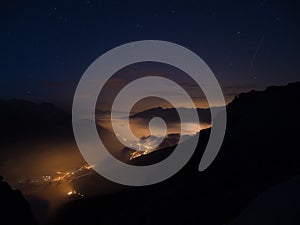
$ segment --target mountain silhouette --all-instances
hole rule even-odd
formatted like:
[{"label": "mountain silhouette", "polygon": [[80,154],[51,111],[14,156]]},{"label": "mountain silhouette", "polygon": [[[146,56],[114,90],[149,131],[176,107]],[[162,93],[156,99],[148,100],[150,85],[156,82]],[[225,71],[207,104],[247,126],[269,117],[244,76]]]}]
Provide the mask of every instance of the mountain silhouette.
[{"label": "mountain silhouette", "polygon": [[18,141],[30,138],[41,137],[65,135],[66,134],[71,135],[72,133],[71,116],[67,113],[51,103],[34,103],[29,101],[17,99],[10,100],[0,100],[0,108],[1,116],[0,120],[1,126],[0,134],[2,138],[2,142],[11,143],[11,141]]},{"label": "mountain silhouette", "polygon": [[16,190],[12,190],[12,189],[9,185],[9,184],[3,181],[3,177],[0,176],[0,212],[1,210],[0,217],[0,224],[2,225],[21,224],[36,225],[38,224],[36,220],[34,218],[31,212],[30,207],[28,203],[25,199],[20,191]]},{"label": "mountain silhouette", "polygon": [[[300,107],[296,104],[300,96],[300,81],[283,86],[272,86],[263,91],[251,91],[247,93],[242,93],[235,97],[233,101],[227,105],[227,129],[223,144],[218,155],[210,167],[201,173],[197,169],[210,134],[210,129],[201,130],[197,147],[193,156],[184,168],[168,180],[155,185],[135,188],[127,187],[117,193],[84,199],[68,203],[59,209],[54,224],[85,224],[89,223],[110,224],[205,224],[211,225],[238,224],[244,224],[242,218],[253,215],[249,211],[266,203],[254,200],[259,196],[273,187],[300,175],[300,153],[298,149]],[[50,103],[37,104],[22,100],[1,100],[0,104],[3,142],[17,141],[39,137],[58,136],[63,138],[72,136],[71,116]],[[130,161],[133,165],[148,165],[161,161],[173,153],[175,145],[158,150]],[[154,116],[160,116],[168,122],[172,122],[176,115],[175,109],[161,109],[157,108],[136,114],[132,118],[143,118],[150,119]],[[105,145],[114,145],[116,140],[111,142],[109,131],[98,125],[98,130],[103,136]],[[121,155],[114,153],[118,159],[126,159],[129,150]],[[1,194],[3,186],[7,190],[7,184],[1,181]],[[277,203],[286,204],[279,196]],[[297,179],[291,183],[299,185],[300,181]],[[28,205],[27,209],[22,208],[23,213],[28,211]],[[299,207],[296,201],[293,207]],[[287,217],[290,215],[286,213],[281,215]],[[14,202],[12,206],[19,206]],[[287,225],[293,222],[288,220]],[[205,113],[210,111],[205,109]]]},{"label": "mountain silhouette", "polygon": [[[259,195],[273,186],[300,175],[300,154],[298,146],[300,119],[300,109],[296,100],[300,98],[300,81],[283,86],[272,86],[263,91],[252,91],[240,94],[227,106],[228,121],[226,135],[220,152],[209,168],[202,172],[198,172],[198,167],[210,134],[210,129],[201,130],[197,147],[193,156],[184,168],[171,178],[159,184],[143,187],[128,188],[118,193],[86,199],[70,203],[60,209],[56,219],[56,224],[79,224],[88,223],[111,224],[191,224],[222,225],[233,220]],[[132,164],[139,165],[152,164],[162,160],[173,152],[174,147],[169,147],[151,153],[132,160]],[[298,202],[293,206],[299,209],[300,202]],[[285,224],[295,224],[291,220],[280,219],[291,222]],[[281,200],[278,195],[279,205]],[[287,213],[281,216],[289,216]]]},{"label": "mountain silhouette", "polygon": [[300,177],[297,177],[290,180],[281,183],[269,189],[261,194],[251,202],[247,208],[235,219],[227,225],[239,225],[248,224],[263,225],[268,224],[287,225],[296,225],[300,224],[300,218],[299,214],[300,208]]},{"label": "mountain silhouette", "polygon": [[[179,116],[177,112],[178,111],[179,111],[188,115],[192,113],[195,109],[185,108],[177,108],[179,109],[171,108],[166,108],[166,109],[159,107],[158,107],[136,113],[130,116],[131,119],[135,119],[139,118],[148,121],[154,117],[159,117],[163,119],[166,123],[179,122]],[[197,108],[197,110],[199,118],[200,123],[209,124],[211,123],[210,109],[205,109]],[[181,121],[184,122],[193,122],[191,121]]]}]

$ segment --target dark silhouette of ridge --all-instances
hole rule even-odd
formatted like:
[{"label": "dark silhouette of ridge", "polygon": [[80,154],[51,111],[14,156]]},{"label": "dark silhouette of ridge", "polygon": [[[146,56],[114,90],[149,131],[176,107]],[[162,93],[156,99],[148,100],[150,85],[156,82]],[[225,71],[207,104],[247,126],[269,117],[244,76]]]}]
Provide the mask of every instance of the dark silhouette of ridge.
[{"label": "dark silhouette of ridge", "polygon": [[[300,108],[296,102],[300,97],[300,81],[283,86],[272,86],[263,91],[252,91],[240,94],[227,106],[228,121],[226,135],[221,149],[216,159],[208,169],[200,173],[198,167],[210,134],[210,129],[201,130],[198,145],[193,156],[180,172],[162,183],[145,187],[123,189],[118,193],[85,199],[69,203],[61,207],[54,222],[56,224],[71,225],[92,223],[107,224],[190,224],[223,225],[237,218],[246,207],[259,195],[273,186],[300,175],[300,153],[298,149],[298,144],[300,121]],[[60,135],[64,137],[72,135],[71,116],[51,104],[38,104],[20,100],[0,101],[2,130],[1,134],[5,141],[20,140],[40,136]],[[135,165],[145,165],[152,164],[164,159],[173,152],[174,147],[168,147],[137,158],[130,162]],[[98,126],[99,131],[108,136],[111,135]],[[151,115],[147,113],[147,118],[151,118]],[[157,110],[163,112],[164,108]],[[151,112],[157,112],[156,108]]]},{"label": "dark silhouette of ridge", "polygon": [[[256,196],[275,185],[300,175],[300,154],[298,146],[300,119],[300,109],[296,100],[300,98],[300,81],[284,86],[270,87],[263,91],[254,91],[240,94],[227,106],[228,120],[227,129],[223,145],[217,157],[207,170],[200,173],[198,167],[210,134],[210,129],[201,130],[198,145],[193,156],[185,167],[171,178],[158,184],[144,187],[130,188],[121,192],[107,196],[101,196],[70,203],[61,208],[56,219],[56,224],[81,224],[85,223],[114,224],[191,224],[222,225],[231,221],[239,215]],[[174,147],[169,147],[134,159],[132,163],[138,165],[151,164],[163,159],[173,152]]]},{"label": "dark silhouette of ridge", "polygon": [[264,192],[254,199],[240,215],[230,223],[227,225],[242,225],[247,224],[264,225],[268,224],[285,225],[296,225],[300,224],[300,214],[299,216],[300,208],[300,178],[299,176],[284,182],[278,184]]},{"label": "dark silhouette of ridge", "polygon": [[1,116],[0,120],[1,126],[0,134],[2,138],[2,142],[9,143],[9,144],[13,141],[19,141],[38,137],[59,136],[72,135],[71,115],[67,113],[51,103],[35,103],[28,101],[16,99],[10,100],[0,100],[0,110]]},{"label": "dark silhouette of ridge", "polygon": [[[175,122],[179,122],[179,116],[177,112],[177,110],[181,111],[188,114],[195,109],[185,108],[181,108],[177,109],[173,108],[168,108],[164,109],[160,107],[158,107],[139,112],[134,114],[129,117],[132,119],[136,119],[138,118],[143,119],[147,121],[154,117],[159,117],[163,119],[166,123]],[[199,117],[200,123],[209,124],[211,123],[210,109],[205,109],[197,108],[198,115]],[[188,122],[190,121],[186,121],[184,122]]]},{"label": "dark silhouette of ridge", "polygon": [[21,224],[32,225],[36,225],[38,224],[36,220],[34,218],[31,212],[29,204],[25,199],[22,194],[19,190],[12,190],[12,189],[9,185],[9,184],[3,181],[3,177],[0,176],[0,224],[2,225]]}]

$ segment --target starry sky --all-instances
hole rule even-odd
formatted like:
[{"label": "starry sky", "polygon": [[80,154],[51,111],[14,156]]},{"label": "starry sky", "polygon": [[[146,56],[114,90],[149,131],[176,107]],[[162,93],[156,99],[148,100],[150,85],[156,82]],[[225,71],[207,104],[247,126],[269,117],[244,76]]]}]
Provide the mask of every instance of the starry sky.
[{"label": "starry sky", "polygon": [[161,40],[177,43],[197,53],[209,66],[216,76],[226,96],[232,96],[240,92],[252,89],[262,89],[267,86],[284,84],[299,80],[300,38],[300,6],[299,1],[269,1],[265,0],[237,1],[201,1],[196,0],[174,1],[147,1],[86,0],[82,1],[1,1],[0,6],[0,72],[1,76],[0,87],[0,99],[20,98],[38,102],[48,101],[67,108],[71,105],[74,92],[79,79],[90,64],[100,55],[113,48],[129,42],[148,39]]}]

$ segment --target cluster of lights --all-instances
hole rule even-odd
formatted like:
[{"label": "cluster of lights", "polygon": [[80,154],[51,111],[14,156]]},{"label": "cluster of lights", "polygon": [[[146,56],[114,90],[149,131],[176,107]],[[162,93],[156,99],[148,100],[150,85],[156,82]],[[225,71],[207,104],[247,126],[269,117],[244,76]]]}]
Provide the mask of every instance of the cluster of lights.
[{"label": "cluster of lights", "polygon": [[76,177],[76,174],[77,176],[79,172],[86,170],[90,170],[94,168],[94,165],[90,165],[86,164],[77,169],[73,171],[63,172],[58,171],[55,173],[59,176],[52,178],[51,177],[51,176],[46,175],[42,177],[44,182],[59,182],[65,180],[67,180],[71,182],[74,179],[72,178],[78,178],[78,176]]},{"label": "cluster of lights", "polygon": [[77,196],[84,197],[84,195],[80,193],[75,191],[76,190],[72,190],[68,192],[67,195],[70,196]]},{"label": "cluster of lights", "polygon": [[143,155],[149,154],[149,153],[154,151],[154,149],[152,149],[150,150],[136,151],[132,152],[130,155],[130,160],[134,159],[135,158],[139,157]]},{"label": "cluster of lights", "polygon": [[146,143],[139,142],[135,143],[131,143],[125,138],[120,137],[120,134],[118,133],[115,135],[119,137],[124,141],[122,142],[127,142],[129,147],[135,150],[137,151],[135,151],[130,154],[130,160],[134,159],[135,158],[140,157],[140,156],[148,154],[154,151],[155,149],[149,142],[149,141]]},{"label": "cluster of lights", "polygon": [[[94,165],[85,164],[78,168],[74,170],[69,170],[64,172],[58,171],[56,172],[56,176],[44,175],[40,179],[36,180],[26,180],[26,182],[21,181],[17,182],[22,185],[22,184],[26,184],[39,185],[51,183],[69,182],[70,183],[77,179],[87,176],[93,173],[91,170],[96,166]],[[81,193],[74,190],[71,190],[65,194],[68,196],[72,196],[75,197],[75,196],[79,197],[83,197],[85,196]]]}]

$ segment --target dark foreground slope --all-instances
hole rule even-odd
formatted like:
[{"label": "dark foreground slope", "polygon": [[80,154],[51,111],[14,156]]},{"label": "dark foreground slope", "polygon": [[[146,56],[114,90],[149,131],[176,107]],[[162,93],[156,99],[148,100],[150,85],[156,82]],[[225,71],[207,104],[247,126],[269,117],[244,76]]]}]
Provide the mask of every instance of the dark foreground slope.
[{"label": "dark foreground slope", "polygon": [[[263,91],[252,91],[238,96],[228,106],[228,124],[224,143],[217,157],[210,167],[203,172],[199,172],[197,168],[209,136],[209,130],[201,130],[199,142],[195,153],[191,160],[181,171],[171,178],[159,184],[146,187],[133,188],[107,196],[102,196],[73,202],[61,208],[54,223],[63,225],[72,224],[128,224],[132,225],[151,224],[221,224],[228,223],[238,216],[256,196],[275,185],[300,175],[299,129],[300,123],[299,117],[300,111],[297,101],[300,97],[300,82],[280,87],[271,87]],[[163,158],[172,153],[172,147],[154,152],[137,159],[133,162],[138,165],[151,163]],[[294,220],[283,224],[291,224],[298,219],[294,217]],[[299,207],[300,203],[296,202],[295,207]],[[279,195],[277,201],[281,201]]]},{"label": "dark foreground slope", "polygon": [[30,207],[28,203],[25,199],[20,191],[16,190],[12,190],[12,188],[6,182],[2,181],[3,177],[0,177],[0,224],[3,225],[20,224],[37,225],[37,223],[32,214],[30,210]]}]

